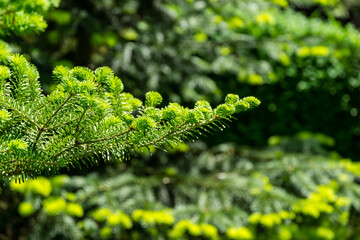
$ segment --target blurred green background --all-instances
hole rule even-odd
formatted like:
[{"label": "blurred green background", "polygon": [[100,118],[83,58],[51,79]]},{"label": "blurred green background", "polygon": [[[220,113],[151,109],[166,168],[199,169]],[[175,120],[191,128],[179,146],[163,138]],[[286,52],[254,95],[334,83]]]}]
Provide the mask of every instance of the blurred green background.
[{"label": "blurred green background", "polygon": [[360,31],[360,2],[356,0],[241,0],[81,0],[75,1],[63,0],[59,6],[45,14],[49,28],[38,36],[9,37],[8,41],[16,51],[23,53],[38,67],[45,92],[49,93],[55,86],[50,74],[56,65],[83,66],[94,69],[100,66],[110,66],[123,81],[127,91],[142,99],[146,91],[155,90],[161,93],[166,100],[192,106],[195,101],[204,99],[216,105],[230,92],[242,96],[254,95],[263,102],[259,109],[241,114],[223,131],[202,138],[196,142],[170,149],[165,153],[152,149],[123,163],[115,162],[111,165],[63,171],[64,175],[27,181],[25,184],[3,183],[0,201],[0,239],[282,239],[360,239],[359,219],[360,209],[360,157]]}]

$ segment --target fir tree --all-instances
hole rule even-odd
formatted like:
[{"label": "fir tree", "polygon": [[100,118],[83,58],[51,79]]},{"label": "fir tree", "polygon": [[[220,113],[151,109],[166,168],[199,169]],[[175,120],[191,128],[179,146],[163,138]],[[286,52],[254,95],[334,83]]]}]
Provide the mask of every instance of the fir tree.
[{"label": "fir tree", "polygon": [[[198,136],[215,129],[224,127],[224,122],[231,119],[233,114],[250,109],[259,105],[260,101],[254,97],[248,97],[241,99],[237,95],[231,94],[227,95],[225,102],[213,109],[207,101],[198,101],[193,109],[183,107],[176,103],[172,103],[162,108],[157,107],[162,103],[162,96],[157,92],[147,92],[144,103],[129,93],[123,92],[124,88],[122,81],[107,67],[102,67],[93,71],[84,67],[76,67],[72,69],[62,66],[57,66],[53,72],[54,79],[59,82],[56,89],[46,97],[43,93],[39,80],[39,74],[35,66],[30,63],[22,55],[17,54],[6,56],[0,68],[0,171],[2,176],[35,176],[43,174],[54,174],[61,168],[79,165],[79,163],[90,164],[96,163],[99,156],[107,161],[126,159],[130,154],[145,148],[154,147],[161,148],[165,145],[172,145]],[[4,13],[1,17],[3,28],[1,35],[30,33],[43,30],[46,25],[40,14],[44,9],[37,5],[33,5],[28,1],[19,1],[2,8]],[[50,1],[45,6],[49,6],[54,3]]]},{"label": "fir tree", "polygon": [[[4,188],[0,201],[0,237],[15,239],[25,236],[30,239],[219,239],[227,240],[261,239],[355,239],[359,234],[357,217],[360,209],[359,164],[341,158],[335,153],[329,153],[318,144],[334,147],[334,139],[320,134],[301,133],[293,138],[273,136],[268,140],[272,147],[264,150],[241,148],[234,144],[222,144],[210,149],[202,143],[197,142],[188,148],[182,143],[174,149],[183,149],[182,155],[172,150],[134,159],[126,163],[118,163],[84,176],[58,176],[47,179],[42,177],[19,184],[14,181]],[[5,103],[1,105],[4,124],[8,124],[19,134],[10,138],[17,141],[1,145],[3,151],[13,150],[11,154],[34,151],[40,154],[53,143],[55,153],[61,152],[70,158],[81,155],[75,160],[93,164],[98,158],[107,159],[127,156],[147,147],[153,152],[152,146],[167,148],[182,140],[181,133],[173,135],[177,130],[181,131],[179,121],[188,122],[185,137],[195,138],[199,129],[208,130],[202,123],[216,124],[217,116],[227,116],[222,120],[230,119],[229,112],[245,110],[254,98],[246,98],[241,101],[237,95],[228,95],[224,104],[212,110],[206,101],[197,102],[194,109],[187,109],[173,103],[161,108],[162,97],[156,92],[146,93],[144,104],[127,93],[121,92],[122,85],[109,68],[100,68],[94,71],[84,68],[57,67],[54,72],[54,77],[59,83],[58,89],[48,96],[35,97],[31,102],[27,100],[40,87],[29,79],[38,79],[30,64],[20,55],[14,55],[2,64],[5,74],[3,92]],[[319,31],[330,36],[350,36],[340,28],[325,32],[323,23],[320,28],[317,20],[309,24],[300,24],[305,29],[312,28],[318,31],[310,39],[314,39]],[[274,16],[276,20],[285,19],[287,24],[296,23],[294,31],[300,32],[299,19],[309,23],[304,17],[297,18],[290,14],[283,18],[280,10]],[[260,28],[269,41],[274,41],[266,35],[270,27],[257,27],[249,25],[255,34]],[[312,53],[324,53],[324,47],[304,47]],[[261,131],[260,125],[248,120],[257,128],[246,126],[248,132]],[[258,21],[271,21],[272,16],[261,14]],[[80,153],[95,149],[87,161]],[[232,48],[223,47],[220,54],[231,54]],[[13,67],[20,63],[29,70],[23,71]],[[277,101],[282,104],[288,103],[276,93]],[[201,29],[203,34],[195,34],[198,40],[204,39],[205,32]],[[218,1],[219,10],[225,9],[223,1]],[[229,23],[240,24],[234,18],[228,17]],[[19,102],[18,107],[8,108],[8,104]],[[53,141],[64,142],[64,146],[57,146]],[[261,122],[269,123],[269,119],[259,117]],[[85,146],[75,145],[94,140]],[[94,128],[101,128],[106,132],[96,132]],[[64,156],[63,166],[70,164]],[[259,76],[254,75],[251,80],[260,80]],[[241,3],[244,1],[225,1],[229,3]],[[296,109],[300,116],[306,113]],[[104,152],[95,151],[104,146]],[[156,139],[152,138],[155,133],[160,133]],[[244,8],[231,8],[247,12]],[[185,4],[198,2],[189,0]],[[287,32],[291,38],[294,32]],[[106,5],[113,1],[103,1]],[[290,126],[280,122],[285,128]],[[317,102],[312,98],[311,105]],[[109,129],[104,127],[110,123]],[[39,125],[39,130],[33,122]]]}]

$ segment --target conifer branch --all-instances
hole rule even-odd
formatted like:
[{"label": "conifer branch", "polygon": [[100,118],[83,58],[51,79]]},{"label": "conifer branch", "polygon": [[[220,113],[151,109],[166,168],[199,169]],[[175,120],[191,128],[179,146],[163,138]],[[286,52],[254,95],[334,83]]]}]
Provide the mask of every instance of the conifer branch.
[{"label": "conifer branch", "polygon": [[21,118],[26,119],[31,123],[37,127],[39,129],[40,129],[40,125],[37,123],[26,114],[13,107],[12,105],[7,103],[4,98],[4,96],[1,98],[0,99],[1,103],[8,109],[18,114]]},{"label": "conifer branch", "polygon": [[35,139],[34,146],[33,144],[33,149],[37,148],[36,147],[36,145],[43,132],[47,130],[46,129],[47,126],[50,122],[66,104],[73,96],[73,94],[70,94],[65,100],[53,113],[42,126],[43,127],[38,128],[38,133]]},{"label": "conifer branch", "polygon": [[[142,101],[123,91],[123,85],[120,79],[108,68],[100,68],[93,72],[87,68],[79,67],[68,69],[61,66],[54,69],[54,75],[60,83],[55,91],[48,96],[43,96],[40,89],[34,93],[33,88],[38,86],[35,77],[31,79],[24,77],[22,73],[27,69],[32,72],[36,70],[21,56],[15,55],[11,63],[12,68],[3,65],[1,69],[9,69],[10,75],[14,75],[19,81],[15,84],[5,84],[2,94],[3,118],[0,123],[8,124],[15,116],[19,124],[10,125],[8,130],[3,132],[5,141],[1,146],[6,150],[0,156],[0,171],[9,177],[15,174],[28,174],[32,176],[56,173],[60,168],[78,164],[81,160],[85,164],[96,164],[96,158],[103,155],[108,161],[126,159],[131,149],[154,146],[159,148],[162,144],[179,143],[214,129],[211,125],[216,126],[224,120],[229,120],[234,113],[248,110],[259,105],[260,101],[253,97],[249,97],[241,99],[236,95],[230,94],[226,97],[225,102],[213,109],[207,101],[198,101],[193,109],[185,108],[176,103],[171,103],[163,108],[155,107],[162,102],[162,96],[156,92],[148,92],[145,96],[145,105],[138,111],[142,105]],[[4,93],[17,92],[7,103]],[[32,89],[28,89],[27,81],[31,81]],[[20,63],[19,69],[12,71],[16,65]],[[19,159],[23,159],[21,164],[17,164]],[[26,122],[33,123],[29,127]],[[39,124],[34,118],[43,123]],[[116,155],[116,159],[109,158]],[[34,100],[38,104],[32,104]]]},{"label": "conifer branch", "polygon": [[74,145],[67,148],[65,148],[53,156],[52,158],[55,159],[62,155],[64,153],[72,150],[73,149],[78,147],[84,145],[83,143],[79,143],[75,142]]},{"label": "conifer branch", "polygon": [[75,138],[75,144],[79,143],[78,140],[78,136],[80,125],[86,113],[90,107],[90,105],[88,105],[84,110],[80,117],[75,129],[75,134],[74,132]]},{"label": "conifer branch", "polygon": [[47,128],[44,129],[44,131],[48,131],[60,128],[66,125],[67,125],[72,122],[76,120],[77,119],[71,119],[71,120],[57,124],[57,125]]},{"label": "conifer branch", "polygon": [[77,142],[75,141],[74,145],[70,147],[64,149],[58,153],[51,157],[55,159],[60,156],[64,153],[69,151],[75,148],[82,146],[86,146],[86,144],[97,143],[103,142],[106,141],[111,140],[129,133],[130,132],[134,130],[131,128],[130,128],[124,132],[109,137],[98,139],[81,142]]},{"label": "conifer branch", "polygon": [[70,93],[68,97],[65,100],[53,113],[47,120],[44,124],[40,129],[40,130],[44,130],[49,123],[58,113],[68,102],[73,96],[74,95]]},{"label": "conifer branch", "polygon": [[98,139],[86,141],[79,143],[80,144],[86,144],[97,143],[110,140],[120,137],[129,133],[135,129],[129,128],[129,129],[123,132],[109,137]]}]

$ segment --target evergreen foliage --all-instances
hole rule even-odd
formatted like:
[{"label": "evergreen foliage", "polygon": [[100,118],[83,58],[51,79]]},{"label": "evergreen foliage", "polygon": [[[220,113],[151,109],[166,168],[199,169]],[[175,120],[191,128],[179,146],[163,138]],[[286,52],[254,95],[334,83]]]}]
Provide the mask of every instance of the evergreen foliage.
[{"label": "evergreen foliage", "polygon": [[[91,1],[85,6],[79,2],[65,1],[62,9],[68,14],[70,19],[81,19],[60,28],[55,28],[42,38],[49,40],[46,45],[42,41],[38,51],[31,51],[35,62],[48,68],[48,60],[53,64],[64,61],[70,65],[87,65],[92,67],[107,64],[125,81],[136,97],[144,95],[146,89],[156,91],[174,101],[187,105],[202,98],[213,104],[219,104],[228,92],[237,89],[240,96],[262,96],[262,109],[242,116],[243,121],[248,123],[236,125],[223,136],[240,144],[266,145],[266,139],[273,135],[291,135],[304,130],[325,133],[343,144],[335,145],[342,154],[357,159],[359,155],[359,84],[359,31],[351,24],[344,24],[331,15],[321,14],[334,2],[338,6],[342,5],[351,9],[359,1],[331,1],[299,0],[289,1],[287,6],[278,1],[175,1],[142,1],[138,0],[114,1],[101,2]],[[343,127],[338,128],[338,119],[342,119]],[[219,143],[216,138],[212,138],[213,143]],[[76,53],[80,53],[80,57],[73,57]]]},{"label": "evergreen foliage", "polygon": [[335,17],[343,19],[347,19],[351,18],[351,15],[355,15],[358,10],[359,10],[360,4],[358,1],[350,0],[289,0],[289,2],[282,0],[274,0],[273,2],[285,7],[289,4],[296,8],[304,10],[311,13],[315,12],[317,14],[324,14],[330,17]]},{"label": "evergreen foliage", "polygon": [[[55,21],[58,27],[41,36],[41,46],[37,46],[29,33],[42,31],[41,25],[24,21],[2,29],[1,38],[11,43],[3,53],[0,68],[0,175],[17,176],[0,189],[0,239],[216,239],[220,240],[249,239],[269,240],[312,239],[359,239],[358,217],[360,209],[359,164],[326,149],[341,149],[345,155],[356,154],[358,130],[358,71],[359,31],[351,25],[343,27],[334,17],[343,5],[351,15],[352,0],[337,1],[313,0],[230,1],[212,0],[166,1],[148,0],[64,1],[71,11],[55,10],[46,15],[52,25]],[[293,136],[273,136],[268,139],[269,147],[262,150],[238,146],[235,142],[210,147],[200,142],[187,145],[181,142],[218,129],[235,114],[259,105],[257,98],[226,94],[235,89],[242,96],[259,95],[265,103],[263,110],[239,115],[244,124],[235,124],[231,131],[214,141],[255,142],[264,144],[267,135],[286,134],[304,129],[328,132],[334,138],[318,133],[301,132]],[[45,14],[56,1],[15,0],[6,2],[6,7],[36,15]],[[57,85],[40,87],[38,70],[26,60],[30,56],[42,72],[62,62],[52,73]],[[17,178],[55,173],[60,168],[75,165],[71,176],[40,177],[23,182]],[[94,164],[103,160],[109,167],[73,172],[81,165]],[[123,159],[132,154],[132,161],[107,163],[113,159]],[[16,48],[25,50],[26,55],[9,55]],[[124,84],[116,75],[120,75],[134,96],[124,91]],[[72,56],[72,51],[79,52],[84,61]],[[187,106],[191,101],[197,101],[192,109]],[[164,106],[168,96],[173,103]],[[20,35],[24,41],[20,43],[15,35]],[[73,63],[90,67],[72,67]],[[344,127],[338,129],[339,117]],[[111,68],[99,67],[108,62]],[[304,13],[322,18],[305,17]],[[58,45],[58,51],[48,54]]]},{"label": "evergreen foliage", "polygon": [[23,36],[41,32],[48,26],[44,19],[43,14],[50,10],[51,7],[58,6],[61,0],[45,0],[41,1],[23,0],[2,0],[0,3],[0,61],[4,61],[6,57],[10,55],[11,51],[11,47],[2,39],[9,39],[15,35],[17,36],[21,35]]},{"label": "evergreen foliage", "polygon": [[[145,105],[131,94],[123,91],[124,87],[122,81],[107,67],[98,68],[94,71],[84,67],[75,67],[71,69],[63,66],[57,66],[53,72],[54,79],[59,82],[56,88],[50,95],[44,96],[39,80],[39,74],[35,66],[29,63],[24,56],[16,55],[9,56],[0,67],[0,132],[0,172],[2,176],[10,177],[15,176],[23,178],[32,177],[44,174],[54,174],[61,168],[73,166],[80,166],[79,162],[86,164],[95,164],[100,157],[106,161],[119,160],[125,159],[129,154],[151,146],[161,148],[165,145],[173,145],[225,126],[224,122],[231,119],[232,114],[247,110],[259,105],[260,101],[254,97],[247,97],[240,100],[237,95],[229,95],[225,103],[213,109],[206,101],[198,101],[194,109],[185,108],[176,103],[171,103],[167,106],[162,108],[155,107],[162,102],[162,96],[156,92],[148,92],[145,97]],[[10,13],[3,16],[4,28],[3,32],[25,33],[43,29],[46,25],[37,13],[32,13],[33,9],[44,10],[53,3],[49,2],[42,7],[25,1],[8,6]],[[6,16],[13,16],[14,21],[8,21]]]},{"label": "evergreen foliage", "polygon": [[[49,179],[41,177],[22,184],[11,182],[10,188],[20,194],[20,201],[10,208],[29,219],[38,218],[36,225],[28,224],[30,239],[46,238],[79,239],[236,239],[278,239],[282,240],[297,239],[357,239],[359,232],[355,216],[360,210],[360,186],[355,181],[360,175],[360,165],[346,159],[342,159],[325,151],[320,144],[326,137],[305,133],[293,140],[285,139],[272,142],[273,146],[260,151],[247,148],[241,148],[233,144],[223,144],[206,151],[207,146],[196,142],[185,155],[173,151],[170,155],[171,160],[166,156],[170,153],[158,153],[157,158],[143,159],[139,162],[131,161],[130,166],[122,164],[117,168],[111,167],[102,173],[93,173],[86,176],[59,176]],[[296,152],[287,150],[296,141],[303,143],[304,148],[298,148]],[[46,226],[58,226],[53,228]]]}]

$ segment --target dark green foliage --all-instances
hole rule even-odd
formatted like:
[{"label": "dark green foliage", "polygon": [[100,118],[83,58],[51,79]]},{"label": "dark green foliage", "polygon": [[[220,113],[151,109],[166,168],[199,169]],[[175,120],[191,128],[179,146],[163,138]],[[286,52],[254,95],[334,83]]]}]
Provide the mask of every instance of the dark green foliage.
[{"label": "dark green foliage", "polygon": [[[356,23],[356,16],[358,9],[359,11],[360,3],[355,0],[289,0],[290,5],[293,7],[303,11],[309,14],[322,15],[332,17],[336,17],[341,19],[352,20]],[[282,3],[287,1],[279,0],[275,0],[272,2],[277,2]],[[287,4],[283,5],[286,6]]]},{"label": "dark green foliage", "polygon": [[[294,141],[280,142],[276,145],[260,151],[229,144],[223,144],[209,150],[201,143],[192,144],[191,150],[182,155],[174,151],[171,155],[160,152],[147,159],[134,159],[127,166],[123,165],[109,168],[103,173],[93,173],[84,177],[78,176],[58,176],[51,179],[40,178],[24,184],[11,183],[11,188],[21,193],[21,198],[24,202],[19,205],[19,213],[30,218],[38,218],[37,224],[29,227],[31,239],[41,238],[53,239],[55,235],[64,239],[112,239],[116,238],[127,239],[279,239],[351,239],[359,234],[355,217],[360,211],[360,186],[355,182],[360,173],[360,166],[346,159],[332,158],[319,144],[323,138],[316,136],[309,135],[305,141],[295,137],[305,146],[311,143],[311,148],[298,149],[298,153],[284,150]],[[58,227],[48,229],[49,225]]]}]

